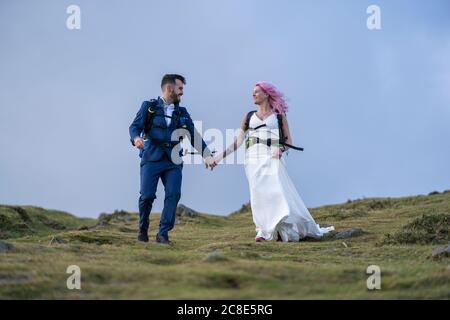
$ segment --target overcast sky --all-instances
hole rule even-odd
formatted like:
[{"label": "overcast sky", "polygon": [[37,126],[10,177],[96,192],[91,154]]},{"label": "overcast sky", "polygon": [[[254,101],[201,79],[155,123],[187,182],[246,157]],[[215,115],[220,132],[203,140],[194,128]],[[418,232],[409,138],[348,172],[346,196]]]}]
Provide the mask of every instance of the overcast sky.
[{"label": "overcast sky", "polygon": [[[141,1],[83,0],[62,1],[0,0],[0,204],[33,205],[68,211],[79,216],[97,217],[99,213],[120,209],[136,211],[139,192],[139,160],[137,152],[129,143],[128,128],[143,100],[160,95],[159,85],[163,73],[182,73],[187,79],[182,105],[188,108],[194,120],[202,121],[203,132],[209,128],[225,129],[237,128],[244,113],[254,108],[251,95],[254,84],[261,80],[273,82],[287,96],[290,109],[288,119],[295,144],[303,146],[306,152],[289,152],[288,171],[306,205],[312,207],[365,197],[397,197],[450,189],[450,1],[331,1],[177,0]],[[225,215],[237,209],[250,198],[243,165],[223,165],[210,172],[201,165],[185,165],[181,203],[203,212]],[[366,8],[373,3],[381,8],[381,30],[368,30]],[[66,9],[73,3],[81,8],[81,30],[68,30]],[[164,194],[160,183],[154,210],[162,210]]]}]

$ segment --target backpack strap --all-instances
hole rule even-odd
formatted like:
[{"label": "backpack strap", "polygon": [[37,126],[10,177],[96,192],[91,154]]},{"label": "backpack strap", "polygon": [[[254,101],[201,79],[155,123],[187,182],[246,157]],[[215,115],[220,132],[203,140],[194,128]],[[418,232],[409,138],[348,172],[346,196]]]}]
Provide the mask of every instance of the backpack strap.
[{"label": "backpack strap", "polygon": [[173,125],[177,128],[179,128],[179,122],[181,115],[181,111],[179,105],[176,105],[172,115],[172,120],[171,125]]},{"label": "backpack strap", "polygon": [[279,140],[280,145],[286,146],[295,150],[302,151],[305,149],[303,148],[294,146],[290,144],[287,144],[286,141],[287,137],[284,134],[283,125],[283,121],[282,114],[277,114],[278,123],[279,129]]},{"label": "backpack strap", "polygon": [[280,144],[284,144],[286,139],[286,136],[285,138],[283,127],[282,114],[277,114],[278,125],[279,129],[279,138]]},{"label": "backpack strap", "polygon": [[[179,105],[176,105],[172,115],[172,120],[171,125],[172,125],[177,129],[182,128],[186,128],[186,125],[184,125],[184,126],[180,124],[180,120],[182,113],[182,111]],[[179,136],[179,142],[182,142],[183,140],[183,136]]]},{"label": "backpack strap", "polygon": [[265,124],[261,124],[263,125],[260,125],[254,128],[248,128],[252,130],[257,130],[263,127],[264,127],[268,126]]},{"label": "backpack strap", "polygon": [[[282,114],[277,114],[278,125],[279,129],[279,144],[285,146],[286,146],[295,150],[302,151],[305,149],[303,148],[294,146],[286,143],[286,139],[288,138],[284,135]],[[245,130],[246,132],[249,128],[249,124],[251,116],[258,110],[254,110],[247,113],[245,125]],[[254,130],[265,126],[267,125],[263,124],[255,128],[252,129]]]},{"label": "backpack strap", "polygon": [[244,126],[244,131],[247,131],[249,129],[249,125],[250,119],[253,114],[257,112],[257,110],[253,110],[249,112],[248,112],[246,117],[245,128]]},{"label": "backpack strap", "polygon": [[148,111],[147,116],[146,122],[144,128],[144,135],[147,135],[150,131],[153,124],[153,120],[156,112],[157,102],[157,100],[155,99],[151,99],[149,102],[149,106],[147,110]]}]

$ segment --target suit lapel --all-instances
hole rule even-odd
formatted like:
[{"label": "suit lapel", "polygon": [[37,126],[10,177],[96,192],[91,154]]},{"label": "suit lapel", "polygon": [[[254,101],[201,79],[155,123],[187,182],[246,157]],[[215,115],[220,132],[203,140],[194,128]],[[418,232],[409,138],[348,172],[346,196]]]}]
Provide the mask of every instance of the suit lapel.
[{"label": "suit lapel", "polygon": [[160,112],[161,116],[155,118],[159,118],[158,123],[160,125],[166,128],[167,128],[167,126],[164,109],[164,102],[159,96],[158,98],[158,112]]},{"label": "suit lapel", "polygon": [[176,123],[178,118],[179,110],[179,104],[177,103],[178,104],[174,104],[174,109],[172,115],[171,121],[170,123],[170,127],[172,128],[176,127],[177,123]]}]

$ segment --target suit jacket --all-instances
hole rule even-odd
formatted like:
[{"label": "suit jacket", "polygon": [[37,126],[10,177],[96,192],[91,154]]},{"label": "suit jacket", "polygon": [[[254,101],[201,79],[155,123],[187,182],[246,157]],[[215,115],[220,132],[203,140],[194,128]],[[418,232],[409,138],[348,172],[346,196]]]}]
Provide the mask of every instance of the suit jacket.
[{"label": "suit jacket", "polygon": [[[166,154],[174,163],[175,158],[179,157],[182,151],[179,142],[179,136],[188,137],[192,146],[205,157],[209,156],[211,153],[201,135],[195,128],[191,117],[185,108],[175,104],[174,110],[170,124],[167,126],[163,107],[165,102],[159,97],[151,101],[144,101],[141,106],[129,128],[131,142],[134,146],[134,139],[137,137],[142,137],[149,112],[148,109],[152,103],[156,104],[156,109],[154,114],[151,128],[149,132],[145,132],[147,138],[142,156],[141,163],[152,161],[161,161]],[[181,112],[177,122],[177,113]]]}]

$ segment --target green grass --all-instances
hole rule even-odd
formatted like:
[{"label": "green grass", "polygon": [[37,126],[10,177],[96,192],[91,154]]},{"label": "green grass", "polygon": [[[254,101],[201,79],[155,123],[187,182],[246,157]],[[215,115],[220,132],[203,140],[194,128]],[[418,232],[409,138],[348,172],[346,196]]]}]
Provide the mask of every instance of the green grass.
[{"label": "green grass", "polygon": [[[160,216],[154,213],[151,218],[151,238],[149,244],[137,243],[137,214],[119,211],[110,216],[102,216],[100,221],[80,219],[65,213],[23,206],[24,212],[7,206],[0,206],[0,230],[3,239],[15,247],[12,251],[0,254],[0,299],[254,299],[450,299],[450,262],[448,258],[437,260],[429,259],[432,249],[439,245],[448,245],[450,202],[450,192],[429,195],[398,198],[378,198],[356,200],[341,204],[310,209],[319,224],[334,225],[338,231],[361,227],[365,232],[362,236],[336,241],[331,235],[319,241],[308,240],[297,243],[254,243],[254,226],[248,205],[228,217],[222,217],[203,214],[196,218],[183,218],[171,233],[174,245],[169,247],[155,244],[154,237]],[[68,290],[66,285],[68,265],[78,265],[82,270],[81,290]],[[381,269],[381,290],[369,291],[366,287],[368,265],[378,265]],[[48,245],[53,235],[64,239],[68,243]]]},{"label": "green grass", "polygon": [[54,210],[47,210],[39,207],[29,206],[14,206],[0,205],[0,239],[17,238],[17,237],[33,235],[45,235],[55,231],[78,228],[84,226],[88,226],[96,223],[96,219],[82,218],[78,218],[68,213]]}]

